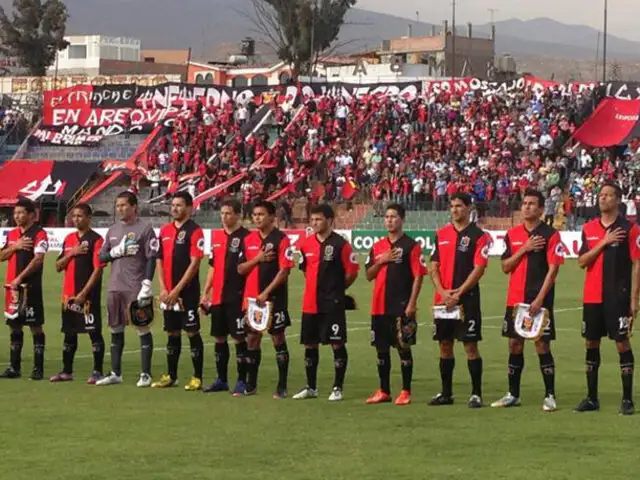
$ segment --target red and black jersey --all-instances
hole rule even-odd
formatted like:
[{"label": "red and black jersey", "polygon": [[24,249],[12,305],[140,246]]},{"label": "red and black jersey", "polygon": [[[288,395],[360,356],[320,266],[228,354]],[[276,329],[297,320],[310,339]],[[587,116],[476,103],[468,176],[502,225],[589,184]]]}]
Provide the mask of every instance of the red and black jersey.
[{"label": "red and black jersey", "polygon": [[306,282],[303,297],[302,311],[309,314],[322,313],[329,313],[336,310],[344,310],[345,306],[346,275],[359,272],[359,267],[356,256],[353,252],[350,243],[333,231],[324,242],[320,242],[317,235],[310,236],[303,242],[300,248],[301,254],[300,267],[305,273]]},{"label": "red and black jersey", "polygon": [[617,302],[619,298],[630,298],[631,290],[632,264],[640,258],[640,230],[637,225],[633,224],[620,215],[613,224],[608,227],[604,227],[599,218],[587,222],[582,228],[582,243],[579,255],[585,254],[603,240],[608,231],[612,231],[621,227],[626,233],[624,240],[620,243],[609,245],[601,252],[593,263],[587,267],[584,288],[583,302],[587,304],[596,304],[607,303],[608,301]]},{"label": "red and black jersey", "polygon": [[[476,266],[486,266],[488,262],[488,254],[491,241],[490,236],[481,229],[474,222],[459,232],[455,227],[450,223],[436,232],[435,249],[430,261],[439,263],[440,283],[445,290],[455,289],[463,285]],[[479,294],[479,285],[475,285],[472,289],[465,293],[464,297]],[[434,304],[440,304],[443,300],[436,290],[434,297]]]},{"label": "red and black jersey", "polygon": [[[90,230],[80,237],[78,232],[74,232],[66,236],[63,242],[62,250],[58,258],[62,258],[71,250],[78,245],[82,245],[86,246],[88,250],[86,254],[73,256],[67,265],[64,273],[63,294],[63,298],[75,297],[85,286],[96,269],[104,266],[99,259],[101,249],[104,242],[103,238],[93,230]],[[99,309],[102,289],[102,276],[87,297],[93,306]]]},{"label": "red and black jersey", "polygon": [[[169,292],[181,281],[189,266],[192,258],[202,258],[204,254],[204,237],[203,230],[193,220],[189,219],[179,228],[172,222],[163,226],[160,231],[160,246],[157,258],[162,260],[162,272],[164,284]],[[199,274],[197,273],[181,293],[181,297],[199,298],[200,290]]]},{"label": "red and black jersey", "polygon": [[[33,248],[28,250],[19,250],[12,254],[8,261],[6,273],[6,284],[11,283],[28,265],[33,259],[36,254],[45,254],[48,250],[48,238],[46,232],[38,225],[33,225],[23,232],[20,228],[15,228],[8,233],[5,245],[5,248],[14,244],[22,237],[30,237],[33,243]],[[24,281],[28,286],[29,291],[28,295],[41,295],[42,289],[42,280],[43,268],[42,266],[31,273]]]},{"label": "red and black jersey", "polygon": [[400,316],[404,314],[410,298],[415,277],[422,277],[428,273],[420,245],[408,235],[404,235],[393,244],[387,236],[375,243],[366,262],[366,268],[370,268],[382,254],[395,249],[400,249],[402,256],[398,261],[386,264],[381,267],[375,279],[371,311],[371,315],[381,315]]},{"label": "red and black jersey", "polygon": [[244,239],[250,232],[245,228],[242,226],[229,235],[225,230],[218,230],[212,231],[211,240],[211,249],[209,265],[214,268],[213,275],[212,296],[211,300],[213,305],[228,304],[240,304],[243,296],[245,284],[245,277],[239,274],[237,270],[238,266],[242,262],[243,248],[242,244]]},{"label": "red and black jersey", "polygon": [[[534,301],[541,289],[551,265],[562,265],[564,261],[565,246],[561,242],[560,234],[552,227],[541,222],[534,230],[530,231],[522,224],[509,230],[504,239],[506,247],[501,259],[505,260],[511,257],[526,244],[530,237],[537,236],[545,238],[545,245],[542,249],[529,252],[522,257],[515,269],[510,274],[507,298],[507,306],[512,307],[519,303],[529,304]],[[553,286],[545,298],[543,304],[545,308],[549,309],[553,308],[555,286]]]},{"label": "red and black jersey", "polygon": [[[243,262],[254,259],[262,250],[271,250],[275,252],[274,260],[267,262],[261,262],[250,271],[246,278],[243,305],[243,309],[247,308],[249,298],[255,298],[268,287],[281,269],[290,269],[294,266],[293,259],[293,251],[288,236],[275,227],[264,239],[258,230],[250,233],[244,238]],[[288,285],[285,281],[271,293],[268,300],[273,302],[276,313],[288,309]]]}]

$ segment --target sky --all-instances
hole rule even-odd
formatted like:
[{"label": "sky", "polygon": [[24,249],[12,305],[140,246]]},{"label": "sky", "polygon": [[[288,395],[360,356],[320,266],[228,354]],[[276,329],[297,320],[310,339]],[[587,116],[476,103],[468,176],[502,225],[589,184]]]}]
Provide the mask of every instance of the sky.
[{"label": "sky", "polygon": [[[490,9],[496,9],[494,16],[495,21],[517,18],[524,20],[541,17],[547,17],[568,24],[583,24],[599,29],[603,27],[604,0],[456,0],[457,4],[456,10],[457,22],[490,23]],[[422,21],[438,24],[443,20],[451,18],[452,0],[358,0],[356,7],[360,8],[414,19],[418,10]],[[638,28],[638,19],[640,15],[640,0],[608,0],[609,8],[609,33],[631,40],[640,41],[640,28]]]}]

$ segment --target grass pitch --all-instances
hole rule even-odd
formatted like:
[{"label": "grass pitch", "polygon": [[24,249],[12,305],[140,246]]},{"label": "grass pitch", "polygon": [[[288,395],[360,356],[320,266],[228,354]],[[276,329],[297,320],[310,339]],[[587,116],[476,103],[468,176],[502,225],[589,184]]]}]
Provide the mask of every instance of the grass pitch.
[{"label": "grass pitch", "polygon": [[[0,407],[5,412],[0,425],[0,479],[123,479],[150,480],[251,478],[310,479],[594,479],[613,474],[635,479],[640,466],[636,442],[640,416],[622,418],[617,413],[621,393],[617,353],[612,342],[603,342],[603,365],[600,371],[601,413],[577,415],[570,411],[585,394],[584,353],[580,336],[582,275],[575,261],[568,261],[560,273],[556,301],[558,340],[552,345],[557,367],[557,394],[560,411],[550,414],[541,413],[543,385],[533,345],[527,345],[521,408],[469,410],[465,405],[471,386],[462,347],[458,345],[454,387],[457,403],[451,407],[428,407],[425,402],[440,389],[437,346],[431,339],[429,307],[433,292],[428,280],[420,300],[418,344],[414,349],[413,405],[406,407],[364,405],[364,399],[378,387],[374,349],[369,346],[369,308],[372,286],[361,276],[351,290],[359,302],[360,310],[349,315],[349,366],[345,387],[345,401],[337,405],[326,402],[333,379],[332,354],[328,347],[322,349],[319,376],[320,399],[307,401],[272,400],[277,374],[273,349],[267,336],[264,343],[258,396],[238,399],[224,393],[206,394],[176,388],[169,390],[136,389],[139,364],[138,338],[128,329],[123,363],[125,384],[101,389],[83,384],[93,365],[88,337],[81,336],[75,367],[76,381],[63,384],[22,380],[0,382]],[[485,366],[484,401],[489,403],[507,392],[507,344],[500,334],[508,278],[500,272],[497,259],[493,259],[482,283],[484,326],[481,348]],[[47,345],[45,369],[48,376],[62,369],[59,304],[62,276],[54,272],[54,255],[47,256],[45,286]],[[288,330],[291,356],[289,395],[304,385],[303,350],[299,344],[299,309],[303,283],[302,275],[295,271],[290,282],[290,310],[295,324]],[[155,322],[154,378],[165,372],[164,337],[160,320]],[[205,381],[210,383],[215,373],[212,339],[205,334]],[[187,340],[184,336],[180,375],[182,383],[192,374]],[[8,329],[0,329],[0,365],[8,364]],[[400,391],[399,361],[393,356],[392,393]],[[26,334],[24,372],[30,371],[32,350],[31,337]],[[210,321],[203,319],[203,332],[208,333]],[[233,357],[229,376],[235,381]]]}]

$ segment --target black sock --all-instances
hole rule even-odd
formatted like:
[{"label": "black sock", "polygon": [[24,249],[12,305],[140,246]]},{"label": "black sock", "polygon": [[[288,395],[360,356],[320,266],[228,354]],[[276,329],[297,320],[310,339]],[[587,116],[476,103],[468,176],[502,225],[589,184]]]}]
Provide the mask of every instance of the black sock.
[{"label": "black sock", "polygon": [[168,336],[167,348],[166,351],[167,357],[168,375],[175,381],[178,377],[178,369],[179,359],[181,352],[181,348],[182,344],[181,340],[181,336]]},{"label": "black sock", "polygon": [[623,399],[631,401],[632,399],[634,364],[634,356],[632,350],[628,350],[619,354],[620,367],[623,390]]},{"label": "black sock", "polygon": [[92,332],[89,334],[92,344],[93,360],[94,364],[93,367],[93,371],[103,374],[103,367],[105,351],[105,342],[103,336],[101,332]]},{"label": "black sock", "polygon": [[588,397],[593,400],[598,400],[598,372],[601,361],[601,356],[599,348],[586,349],[586,372],[588,392]]},{"label": "black sock", "polygon": [[235,348],[236,354],[237,370],[238,380],[246,383],[247,379],[247,343],[244,341],[236,344]]},{"label": "black sock", "polygon": [[204,346],[202,338],[199,333],[189,337],[191,353],[192,362],[194,370],[194,377],[201,379],[203,378],[203,356]]},{"label": "black sock", "polygon": [[118,333],[111,333],[111,343],[110,347],[111,357],[111,362],[112,370],[117,376],[121,376],[121,372],[122,356],[124,348],[125,342],[125,336],[123,331]]},{"label": "black sock", "polygon": [[248,360],[247,365],[247,390],[252,391],[257,388],[259,367],[261,362],[261,350],[248,350],[246,355]]},{"label": "black sock", "polygon": [[216,364],[217,376],[222,382],[227,383],[228,381],[228,364],[230,355],[229,346],[227,342],[222,343],[215,343],[215,360]]},{"label": "black sock", "polygon": [[468,368],[470,375],[472,383],[472,395],[482,396],[482,385],[483,365],[483,361],[481,357],[472,360],[468,360]]},{"label": "black sock", "polygon": [[522,353],[518,355],[514,354],[509,354],[508,366],[509,388],[510,393],[515,397],[519,398],[520,394],[520,389],[521,377],[524,366],[524,357]]},{"label": "black sock", "polygon": [[384,393],[390,394],[390,381],[391,361],[390,352],[388,351],[383,352],[379,351],[377,353],[377,368],[380,381],[380,388]]},{"label": "black sock", "polygon": [[453,394],[452,389],[452,385],[453,373],[455,366],[455,359],[453,356],[452,358],[440,359],[440,370],[442,385],[442,394],[446,397],[451,397]]},{"label": "black sock", "polygon": [[141,369],[143,373],[150,375],[151,373],[151,369],[153,350],[153,337],[151,332],[149,332],[141,336],[140,335],[141,357]]},{"label": "black sock", "polygon": [[341,347],[333,351],[334,355],[334,366],[335,372],[334,383],[334,387],[343,388],[348,362],[348,353],[345,345],[343,344]]},{"label": "black sock", "polygon": [[278,368],[278,380],[277,391],[287,390],[287,384],[289,364],[290,359],[288,349],[286,342],[282,344],[275,347],[276,355],[276,360]]},{"label": "black sock", "polygon": [[65,334],[63,344],[63,372],[67,374],[73,374],[73,364],[78,345],[78,338],[77,334]]},{"label": "black sock", "polygon": [[318,389],[317,388],[317,372],[319,360],[319,350],[316,348],[313,349],[307,348],[305,350],[305,357],[304,361],[308,387],[314,390]]},{"label": "black sock", "polygon": [[21,368],[21,354],[24,342],[24,335],[23,331],[12,331],[10,335],[10,362],[11,368],[17,372],[20,372]]},{"label": "black sock", "polygon": [[33,335],[34,349],[34,368],[39,371],[43,371],[44,369],[45,338],[45,332],[41,332]]},{"label": "black sock", "polygon": [[407,349],[403,350],[400,350],[399,354],[401,363],[402,381],[403,385],[403,389],[409,392],[411,391],[411,387],[413,371],[413,362],[412,353],[411,349]]},{"label": "black sock", "polygon": [[555,367],[554,358],[551,352],[539,355],[540,368],[543,378],[545,389],[545,396],[555,395]]}]

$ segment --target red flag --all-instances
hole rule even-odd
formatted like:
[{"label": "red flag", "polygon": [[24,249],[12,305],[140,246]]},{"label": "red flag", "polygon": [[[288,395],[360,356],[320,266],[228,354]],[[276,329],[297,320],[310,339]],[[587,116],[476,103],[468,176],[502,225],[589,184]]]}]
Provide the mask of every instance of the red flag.
[{"label": "red flag", "polygon": [[348,179],[344,185],[342,191],[342,196],[344,200],[350,200],[354,197],[358,190],[358,186],[354,180],[350,179]]}]

